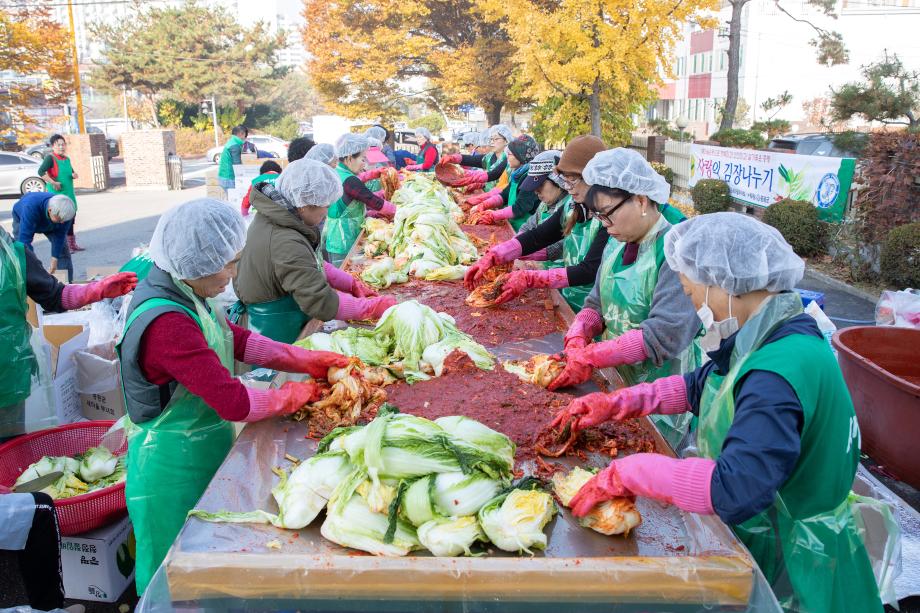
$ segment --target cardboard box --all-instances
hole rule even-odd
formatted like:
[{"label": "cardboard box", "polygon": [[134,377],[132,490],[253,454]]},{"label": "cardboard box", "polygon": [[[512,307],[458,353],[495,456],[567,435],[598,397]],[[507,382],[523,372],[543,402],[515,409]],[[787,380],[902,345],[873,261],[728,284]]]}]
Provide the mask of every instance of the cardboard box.
[{"label": "cardboard box", "polygon": [[74,357],[76,369],[76,385],[81,404],[81,412],[84,417],[91,420],[116,420],[125,414],[124,398],[119,369],[120,365],[113,341],[102,345],[92,346],[77,352]]},{"label": "cardboard box", "polygon": [[102,602],[115,602],[133,581],[135,568],[135,539],[130,519],[126,517],[114,524],[76,536],[61,536],[61,563],[66,598]]}]

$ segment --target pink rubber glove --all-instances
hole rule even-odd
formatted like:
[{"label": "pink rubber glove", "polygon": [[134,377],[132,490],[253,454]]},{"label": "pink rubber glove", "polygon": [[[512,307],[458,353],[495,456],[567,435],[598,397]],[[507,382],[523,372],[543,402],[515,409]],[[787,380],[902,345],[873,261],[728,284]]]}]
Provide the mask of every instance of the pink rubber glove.
[{"label": "pink rubber glove", "polygon": [[525,261],[547,261],[547,252],[545,248],[544,248],[525,256],[518,258]]},{"label": "pink rubber glove", "polygon": [[379,296],[378,295],[377,291],[360,280],[353,278],[353,284],[351,292],[352,295],[357,298],[366,298]]},{"label": "pink rubber glove", "polygon": [[138,283],[137,275],[133,272],[125,272],[115,274],[98,281],[85,284],[66,284],[62,293],[62,306],[67,310],[79,308],[106,298],[116,298],[134,290]]},{"label": "pink rubber glove", "polygon": [[465,275],[464,282],[467,289],[471,291],[481,283],[484,273],[490,268],[494,266],[511,262],[521,255],[522,247],[520,243],[517,239],[511,239],[491,247],[477,262],[470,266]]},{"label": "pink rubber glove", "polygon": [[[476,224],[479,225],[494,225],[502,221],[512,218],[514,213],[511,207],[507,207],[497,210],[487,210],[477,219]],[[483,203],[480,207],[484,206],[485,203]]]},{"label": "pink rubber glove", "polygon": [[471,194],[475,192],[484,188],[485,183],[472,183],[465,186],[464,193]]},{"label": "pink rubber glove", "polygon": [[380,296],[368,298],[358,298],[345,294],[339,293],[339,308],[336,314],[336,319],[345,320],[354,320],[377,319],[390,307],[398,303],[392,296]]},{"label": "pink rubber glove", "polygon": [[377,168],[373,168],[359,174],[358,177],[362,182],[365,182],[379,178],[385,169],[384,167],[379,167]]},{"label": "pink rubber glove", "polygon": [[583,308],[575,318],[566,333],[564,340],[564,351],[579,349],[585,347],[592,339],[603,331],[605,326],[602,316],[596,310],[589,308]]},{"label": "pink rubber glove", "polygon": [[470,170],[465,172],[463,177],[455,182],[454,186],[465,186],[473,184],[484,184],[488,179],[488,173],[483,170]]},{"label": "pink rubber glove", "polygon": [[354,295],[354,287],[356,279],[353,276],[329,263],[324,261],[323,264],[323,270],[329,285],[334,289]]},{"label": "pink rubber glove", "polygon": [[385,200],[386,196],[385,195],[385,190],[379,190],[375,192],[374,193],[373,191],[374,195],[380,198]]},{"label": "pink rubber glove", "polygon": [[618,497],[642,496],[672,504],[688,512],[703,514],[714,514],[711,499],[711,480],[716,464],[714,460],[702,458],[675,459],[660,454],[640,453],[616,460],[585,484],[570,502],[573,515],[580,517],[586,515],[599,503]]},{"label": "pink rubber glove", "polygon": [[409,171],[418,171],[422,169],[423,165],[421,164],[411,164],[413,165],[408,165],[404,167],[404,170]]},{"label": "pink rubber glove", "polygon": [[378,212],[380,216],[391,218],[395,215],[397,210],[395,205],[390,202],[385,200],[383,205]]},{"label": "pink rubber glove", "polygon": [[295,413],[306,405],[321,398],[320,389],[314,381],[298,382],[289,381],[277,389],[259,390],[247,388],[247,393],[250,405],[249,413],[240,421],[247,422],[254,422],[277,416],[285,416]]},{"label": "pink rubber glove", "polygon": [[477,205],[489,198],[493,196],[499,196],[502,190],[499,188],[494,188],[488,192],[481,194],[474,195],[470,197],[465,202],[470,205]]},{"label": "pink rubber glove", "polygon": [[441,157],[441,163],[445,163],[462,164],[462,154],[449,154]]},{"label": "pink rubber glove", "polygon": [[565,369],[546,388],[551,391],[585,382],[591,378],[591,374],[595,368],[607,368],[624,364],[633,364],[645,360],[648,356],[645,350],[645,343],[642,339],[642,329],[636,328],[608,341],[593,343],[581,349],[565,349]]},{"label": "pink rubber glove", "polygon": [[559,412],[552,423],[552,428],[560,428],[568,423],[574,432],[609,421],[620,421],[625,419],[636,418],[651,414],[676,414],[690,411],[684,378],[679,374],[655,380],[651,383],[643,383],[609,393],[597,392],[576,398],[563,410]]},{"label": "pink rubber glove", "polygon": [[501,207],[505,204],[503,199],[500,194],[495,194],[489,196],[482,200],[476,205],[483,210],[496,209]]},{"label": "pink rubber glove", "polygon": [[502,304],[516,298],[530,288],[553,288],[557,289],[569,286],[565,267],[547,270],[516,270],[511,272],[502,287],[502,292],[496,300],[495,304]]},{"label": "pink rubber glove", "polygon": [[315,379],[326,379],[329,367],[343,367],[348,365],[349,361],[347,357],[337,353],[325,351],[313,351],[275,341],[256,333],[251,333],[247,341],[244,354],[244,363],[271,368],[282,371],[297,373],[306,373]]}]

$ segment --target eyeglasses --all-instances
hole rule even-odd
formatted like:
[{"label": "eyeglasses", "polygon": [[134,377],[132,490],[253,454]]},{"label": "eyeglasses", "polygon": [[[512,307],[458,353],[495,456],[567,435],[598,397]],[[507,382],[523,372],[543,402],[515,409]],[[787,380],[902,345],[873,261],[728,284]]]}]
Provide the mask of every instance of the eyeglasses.
[{"label": "eyeglasses", "polygon": [[629,195],[622,200],[607,213],[602,213],[596,210],[592,211],[592,215],[599,220],[602,226],[607,227],[613,225],[613,219],[618,210],[622,208],[625,204],[631,200],[633,196]]},{"label": "eyeglasses", "polygon": [[559,174],[560,181],[563,188],[567,190],[571,190],[575,188],[582,180],[581,174],[574,177],[571,175]]}]

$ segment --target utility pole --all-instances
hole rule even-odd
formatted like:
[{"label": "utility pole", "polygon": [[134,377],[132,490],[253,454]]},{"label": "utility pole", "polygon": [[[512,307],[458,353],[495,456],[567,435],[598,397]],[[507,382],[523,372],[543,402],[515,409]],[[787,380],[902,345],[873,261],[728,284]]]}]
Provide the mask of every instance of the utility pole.
[{"label": "utility pole", "polygon": [[72,0],[68,0],[68,13],[71,37],[71,41],[73,64],[74,82],[76,98],[78,129],[78,133],[85,133],[84,117],[79,69],[77,45],[76,44],[76,37],[74,21]]},{"label": "utility pole", "polygon": [[123,102],[124,124],[124,129],[126,132],[129,128],[130,123],[129,122],[128,106],[127,97],[127,89],[125,85],[123,85]]}]

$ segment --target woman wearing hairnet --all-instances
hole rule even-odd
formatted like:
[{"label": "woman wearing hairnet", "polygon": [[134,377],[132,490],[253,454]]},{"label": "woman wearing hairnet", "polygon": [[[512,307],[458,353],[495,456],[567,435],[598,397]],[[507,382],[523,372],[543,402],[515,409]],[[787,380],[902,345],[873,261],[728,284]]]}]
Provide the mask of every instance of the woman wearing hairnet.
[{"label": "woman wearing hairnet", "polygon": [[536,211],[541,202],[534,192],[519,189],[521,185],[527,177],[531,160],[540,152],[540,147],[530,135],[520,135],[508,145],[507,165],[511,172],[509,184],[503,189],[496,188],[489,192],[472,196],[466,200],[467,204],[474,205],[469,214],[474,215],[479,212],[483,212],[476,222],[477,224],[490,225],[506,219],[517,231]]},{"label": "woman wearing hairnet", "polygon": [[126,498],[137,541],[136,581],[138,594],[143,592],[184,522],[188,511],[194,506],[231,447],[234,436],[233,422],[251,422],[292,413],[319,397],[316,382],[288,382],[278,389],[257,390],[246,387],[232,374],[234,360],[284,371],[309,373],[313,378],[324,378],[330,366],[347,366],[348,359],[336,353],[310,351],[275,342],[229,323],[213,300],[233,278],[244,241],[245,225],[238,211],[215,199],[196,199],[169,210],[161,217],[151,238],[150,251],[154,264],[145,280],[138,285],[130,305],[119,351],[126,407],[129,417]]},{"label": "woman wearing hairnet", "polygon": [[717,514],[750,549],[785,609],[815,612],[882,611],[873,571],[855,525],[848,498],[859,460],[859,430],[850,396],[836,360],[815,321],[803,312],[800,296],[792,290],[803,274],[804,265],[777,230],[743,214],[717,213],[694,218],[673,228],[664,241],[667,266],[678,273],[686,294],[691,297],[709,336],[719,343],[707,365],[682,376],[672,376],[609,393],[594,393],[574,400],[555,420],[557,427],[567,422],[576,430],[604,422],[657,414],[696,414],[700,420],[696,432],[699,458],[676,459],[656,454],[635,454],[616,461],[585,485],[571,502],[574,514],[581,517],[599,502],[615,497],[638,495],[665,501],[692,513]]},{"label": "woman wearing hairnet", "polygon": [[[617,148],[596,154],[582,171],[583,181],[590,186],[584,202],[613,239],[606,247],[593,289],[564,337],[566,369],[548,386],[552,390],[588,381],[595,368],[615,367],[625,382],[630,385],[692,370],[700,364],[699,345],[694,340],[700,330],[700,322],[690,300],[684,295],[677,274],[664,264],[664,240],[672,226],[661,214],[656,203],[668,201],[670,186],[636,150]],[[689,416],[655,418],[663,435],[673,447],[678,448],[690,424]],[[603,334],[603,342],[591,343],[598,334]]]},{"label": "woman wearing hairnet", "polygon": [[379,124],[375,124],[364,132],[368,138],[375,138],[381,142],[380,150],[385,156],[391,166],[396,166],[396,157],[393,149],[390,144],[392,135],[388,130]]},{"label": "woman wearing hairnet", "polygon": [[293,343],[306,323],[312,318],[323,320],[375,319],[396,301],[389,297],[381,298],[359,280],[322,259],[320,251],[320,232],[317,227],[325,219],[330,203],[341,197],[342,188],[335,171],[318,161],[302,159],[290,164],[279,177],[274,185],[264,184],[254,191],[253,206],[259,213],[249,228],[234,287],[240,302],[234,308],[235,314],[248,313],[248,328],[279,342]]},{"label": "woman wearing hairnet", "polygon": [[303,159],[308,159],[318,161],[328,166],[334,170],[338,164],[338,160],[334,146],[327,143],[319,143],[310,148],[310,149],[305,155]]},{"label": "woman wearing hairnet", "polygon": [[414,136],[419,147],[419,151],[416,155],[414,163],[409,163],[413,160],[406,158],[407,165],[405,166],[405,170],[412,171],[417,171],[432,172],[439,159],[439,153],[432,141],[433,137],[430,131],[422,126],[414,129]]},{"label": "woman wearing hairnet", "polygon": [[[536,213],[521,228],[521,232],[514,238],[491,247],[466,273],[465,282],[470,290],[483,281],[483,276],[489,268],[518,259],[543,261],[544,270],[515,270],[510,273],[496,302],[500,304],[515,298],[531,288],[557,288],[576,313],[581,310],[585,299],[593,286],[609,236],[600,230],[602,224],[596,219],[591,219],[583,204],[576,202],[561,186],[562,180],[555,170],[562,154],[558,151],[543,151],[531,161],[527,177],[521,185],[520,190],[536,193],[541,202]],[[601,140],[597,138],[599,151],[604,148]]]},{"label": "woman wearing hairnet", "polygon": [[457,184],[468,186],[472,189],[484,188],[488,193],[499,194],[510,183],[511,173],[508,167],[506,148],[514,139],[511,129],[502,124],[496,124],[480,135],[485,138],[477,144],[481,147],[486,147],[490,150],[483,154],[478,153],[469,155],[453,154],[444,157],[444,162],[458,164],[473,169],[466,172],[465,177]]},{"label": "woman wearing hairnet", "polygon": [[389,161],[382,151],[382,141],[375,137],[371,136],[367,136],[369,147],[366,153],[368,169],[358,177],[365,181],[365,186],[373,192],[379,192],[383,189],[380,177],[383,171],[389,167]]},{"label": "woman wearing hairnet", "polygon": [[391,217],[395,214],[396,207],[384,198],[382,193],[374,193],[365,186],[364,181],[379,177],[383,169],[381,168],[365,173],[367,162],[366,152],[369,146],[368,139],[363,135],[347,133],[340,137],[336,144],[336,150],[339,161],[336,169],[343,192],[329,209],[322,236],[329,261],[336,266],[341,265],[360,233],[366,214],[373,211],[382,216]]}]

